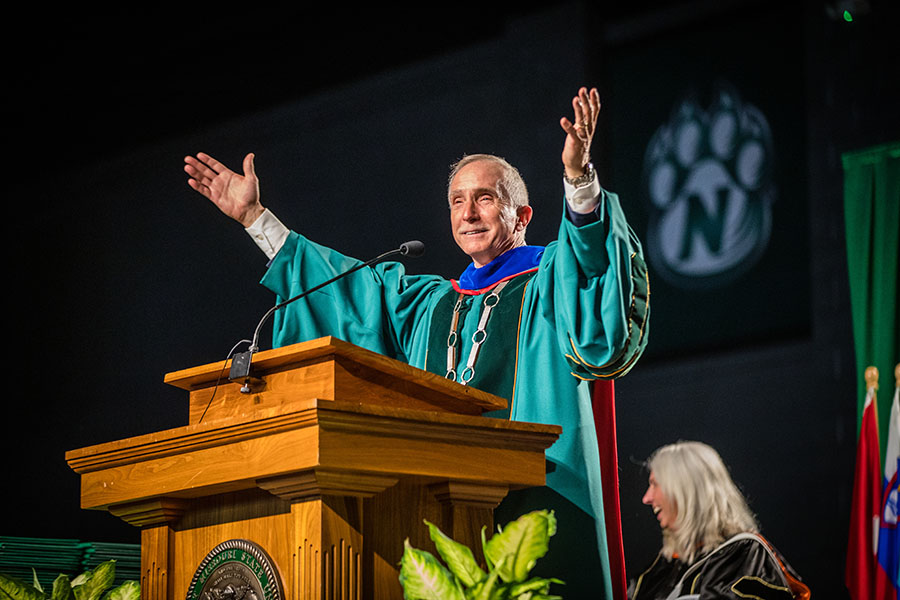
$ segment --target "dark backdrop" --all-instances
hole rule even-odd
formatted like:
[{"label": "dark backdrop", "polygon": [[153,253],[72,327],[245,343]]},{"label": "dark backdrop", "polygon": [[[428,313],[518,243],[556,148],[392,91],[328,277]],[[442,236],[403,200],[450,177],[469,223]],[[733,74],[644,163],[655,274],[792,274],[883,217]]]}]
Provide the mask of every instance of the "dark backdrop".
[{"label": "dark backdrop", "polygon": [[[853,24],[833,16],[834,3],[808,2],[790,10],[768,2],[649,2],[631,8],[595,3],[515,3],[425,11],[353,9],[351,14],[278,9],[223,16],[128,12],[41,15],[29,10],[11,21],[24,37],[4,41],[10,63],[6,195],[13,256],[6,290],[12,301],[3,456],[5,509],[0,534],[136,542],[139,532],[108,515],[78,509],[78,477],[65,465],[64,451],[186,424],[185,395],[161,382],[166,372],[222,359],[235,342],[248,336],[273,299],[257,283],[266,261],[243,232],[185,184],[182,156],[204,150],[238,169],[244,152],[256,152],[264,202],[291,226],[348,254],[366,259],[411,238],[426,242],[426,256],[408,263],[409,270],[455,276],[466,264],[448,232],[443,190],[449,164],[466,152],[503,154],[522,169],[537,211],[528,243],[545,244],[557,235],[561,189],[559,117],[570,113],[570,97],[582,82],[599,86],[605,103],[595,155],[605,186],[619,192],[640,236],[645,218],[630,153],[639,145],[641,119],[655,123],[674,82],[719,55],[724,69],[740,61],[755,103],[779,106],[790,155],[779,155],[789,230],[801,232],[789,261],[774,249],[752,274],[754,293],[778,327],[689,339],[679,348],[677,331],[696,332],[717,295],[654,294],[653,330],[662,340],[617,387],[622,514],[627,562],[631,575],[653,557],[660,540],[654,518],[640,502],[647,477],[640,464],[657,446],[682,438],[704,440],[719,449],[759,515],[765,533],[808,580],[816,597],[843,598],[842,576],[855,440],[855,384],[843,239],[841,153],[898,138],[896,50],[888,41],[898,24],[894,3],[874,0],[860,5]],[[770,82],[752,62],[772,63],[772,50],[785,53]],[[699,30],[709,45],[703,52],[683,47]],[[773,302],[784,289],[786,268],[797,295]],[[715,37],[723,26],[740,34]],[[672,311],[666,296],[689,312]]]}]

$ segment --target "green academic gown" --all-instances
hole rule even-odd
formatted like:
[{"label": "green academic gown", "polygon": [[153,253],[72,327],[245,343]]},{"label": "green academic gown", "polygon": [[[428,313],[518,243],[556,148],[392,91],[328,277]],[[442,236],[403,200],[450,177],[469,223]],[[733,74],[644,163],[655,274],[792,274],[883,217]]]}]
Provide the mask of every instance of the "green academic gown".
[{"label": "green academic gown", "polygon": [[[479,361],[487,354],[503,357],[507,375],[492,380],[505,389],[491,389],[490,380],[481,389],[510,399],[509,417],[514,420],[562,425],[562,436],[546,453],[551,464],[546,485],[593,518],[602,572],[597,574],[597,594],[612,599],[600,474],[598,443],[591,403],[592,380],[618,377],[631,370],[647,343],[649,310],[647,273],[639,241],[629,226],[616,195],[601,189],[600,221],[579,228],[563,217],[557,241],[546,246],[537,269],[521,276],[520,284],[510,284],[499,296],[507,317],[491,318]],[[275,347],[324,336],[332,336],[445,376],[449,318],[458,293],[451,281],[434,275],[407,275],[402,264],[388,261],[356,272],[275,313],[273,340]],[[261,280],[282,302],[360,263],[292,231]],[[460,370],[465,363],[483,303],[467,294],[470,311],[460,327]]]}]

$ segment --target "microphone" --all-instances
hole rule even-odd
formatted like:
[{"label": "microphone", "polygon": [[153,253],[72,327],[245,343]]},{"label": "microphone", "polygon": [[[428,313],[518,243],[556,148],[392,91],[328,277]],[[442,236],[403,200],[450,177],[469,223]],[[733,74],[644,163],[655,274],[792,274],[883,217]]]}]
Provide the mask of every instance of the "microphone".
[{"label": "microphone", "polygon": [[406,256],[413,257],[418,257],[424,254],[424,243],[417,240],[412,240],[400,245],[399,249],[400,253]]},{"label": "microphone", "polygon": [[253,354],[259,351],[258,344],[260,332],[265,322],[278,310],[362,268],[372,265],[396,254],[412,257],[418,257],[424,254],[425,247],[423,242],[416,240],[412,240],[402,244],[397,248],[381,254],[370,260],[359,264],[316,286],[282,302],[275,305],[264,314],[255,329],[250,348],[245,352],[234,354],[229,375],[229,380],[244,379],[244,384],[241,388],[241,393],[250,393],[249,381],[250,377],[250,368]]}]

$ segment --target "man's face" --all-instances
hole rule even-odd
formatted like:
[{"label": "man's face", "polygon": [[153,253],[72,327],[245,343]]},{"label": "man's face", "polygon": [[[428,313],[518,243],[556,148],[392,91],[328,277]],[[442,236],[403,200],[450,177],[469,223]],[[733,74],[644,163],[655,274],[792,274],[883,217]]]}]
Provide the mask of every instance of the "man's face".
[{"label": "man's face", "polygon": [[531,215],[530,207],[521,207],[517,210],[505,204],[501,198],[499,186],[503,173],[501,165],[488,161],[476,161],[465,166],[454,176],[450,185],[449,198],[451,225],[455,241],[464,252],[471,257],[476,267],[483,266],[504,252],[521,244],[524,238],[522,233]]},{"label": "man's face", "polygon": [[677,509],[673,502],[667,497],[659,486],[652,471],[651,471],[648,484],[648,488],[642,500],[645,505],[650,505],[658,520],[659,524],[662,529],[673,528],[677,514]]}]

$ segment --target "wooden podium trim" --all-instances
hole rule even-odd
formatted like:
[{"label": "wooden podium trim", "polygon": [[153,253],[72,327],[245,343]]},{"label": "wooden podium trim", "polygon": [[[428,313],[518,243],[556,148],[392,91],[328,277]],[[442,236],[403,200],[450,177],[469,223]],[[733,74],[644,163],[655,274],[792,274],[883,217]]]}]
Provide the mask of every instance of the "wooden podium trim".
[{"label": "wooden podium trim", "polygon": [[[305,403],[307,409],[283,414],[276,410],[267,415],[254,415],[226,423],[215,421],[157,432],[69,451],[65,454],[67,462],[74,471],[81,474],[146,460],[181,454],[188,451],[219,447],[224,443],[234,443],[306,427],[322,426],[331,431],[363,431],[378,435],[430,440],[440,437],[450,441],[456,439],[487,446],[524,449],[538,446],[546,450],[563,430],[559,426],[473,417],[396,408],[392,409],[374,405],[364,406],[356,404],[313,399]],[[369,417],[362,422],[360,416]]]},{"label": "wooden podium trim", "polygon": [[257,480],[257,486],[285,500],[293,501],[325,495],[342,496],[371,497],[398,483],[399,477],[324,469],[316,469],[309,471]]},{"label": "wooden podium trim", "polygon": [[160,498],[152,500],[109,507],[109,512],[134,526],[141,527],[176,522],[184,515],[188,503],[181,499],[169,498]]},{"label": "wooden podium trim", "polygon": [[218,447],[225,443],[241,442],[299,428],[316,426],[317,416],[314,410],[318,403],[314,398],[306,403],[308,409],[285,414],[255,415],[225,422],[213,421],[161,431],[70,451],[66,453],[67,462],[74,471],[81,474],[124,465],[150,459],[157,459],[180,454],[186,452]]},{"label": "wooden podium trim", "polygon": [[[255,415],[237,423],[215,422],[187,426],[67,452],[69,466],[82,475],[82,507],[99,509],[161,497],[191,498],[255,488],[258,481],[308,471],[353,473],[359,478],[411,476],[438,481],[450,478],[480,482],[494,481],[499,485],[544,485],[543,451],[557,439],[562,428],[555,426],[380,406],[316,400],[305,403],[306,409],[285,414]],[[364,487],[351,495],[366,494]],[[339,494],[341,488],[325,488]]]},{"label": "wooden podium trim", "polygon": [[446,481],[429,486],[429,490],[439,502],[452,506],[467,506],[490,509],[496,508],[507,494],[509,490],[508,486],[503,486],[483,484],[474,484],[470,482]]},{"label": "wooden podium trim", "polygon": [[250,393],[241,393],[242,382],[231,382],[227,379],[230,360],[204,365],[166,374],[164,382],[190,392],[190,423],[197,423],[201,419],[232,418],[261,409],[268,409],[314,398],[329,400],[354,400],[366,404],[377,404],[474,415],[508,407],[507,400],[420,369],[332,337],[322,338],[256,353],[251,364]]}]

